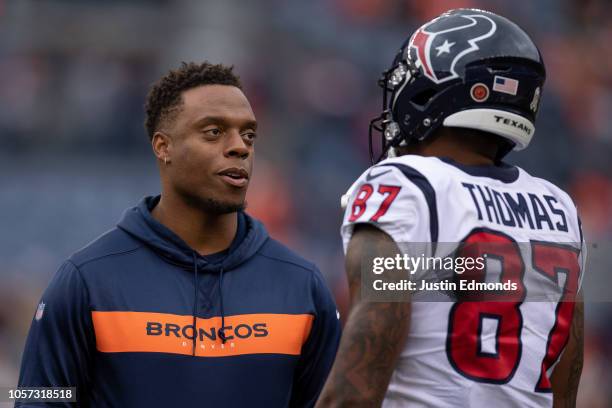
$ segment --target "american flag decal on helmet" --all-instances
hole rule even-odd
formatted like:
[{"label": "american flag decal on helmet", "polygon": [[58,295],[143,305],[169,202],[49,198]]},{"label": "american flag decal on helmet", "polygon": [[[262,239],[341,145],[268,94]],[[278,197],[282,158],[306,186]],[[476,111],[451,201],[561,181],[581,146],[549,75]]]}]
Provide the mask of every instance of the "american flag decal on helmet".
[{"label": "american flag decal on helmet", "polygon": [[493,90],[495,91],[504,93],[512,95],[516,95],[518,90],[519,81],[514,79],[496,75],[494,78]]}]

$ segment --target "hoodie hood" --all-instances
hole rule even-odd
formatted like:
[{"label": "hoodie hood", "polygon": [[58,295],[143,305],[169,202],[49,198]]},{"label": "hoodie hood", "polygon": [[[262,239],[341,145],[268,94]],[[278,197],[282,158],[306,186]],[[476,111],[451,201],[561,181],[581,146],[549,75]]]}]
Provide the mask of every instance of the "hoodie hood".
[{"label": "hoodie hood", "polygon": [[179,265],[187,269],[192,269],[195,263],[198,270],[211,272],[223,269],[227,271],[235,268],[255,255],[268,238],[268,234],[263,225],[258,221],[243,212],[246,230],[244,238],[239,242],[232,243],[227,255],[219,263],[210,263],[186,243],[176,234],[152,217],[151,211],[159,201],[160,196],[150,196],[142,199],[137,206],[127,209],[119,223],[118,227],[144,243],[170,263]]}]

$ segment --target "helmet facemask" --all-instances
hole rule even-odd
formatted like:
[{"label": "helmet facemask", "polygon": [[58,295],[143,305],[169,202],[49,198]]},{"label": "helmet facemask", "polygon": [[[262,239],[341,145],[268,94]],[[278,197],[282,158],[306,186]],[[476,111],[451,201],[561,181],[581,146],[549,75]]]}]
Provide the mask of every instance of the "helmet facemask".
[{"label": "helmet facemask", "polygon": [[[415,76],[419,75],[418,69],[408,60],[401,60],[401,51],[393,66],[389,69],[383,72],[382,76],[377,83],[382,88],[383,94],[382,113],[371,121],[369,127],[369,147],[370,161],[374,164],[384,159],[388,154],[390,149],[397,147],[405,143],[399,124],[393,120],[393,103],[403,88],[413,82]],[[375,152],[374,141],[376,137],[380,138],[380,152]],[[375,132],[380,133],[379,136],[375,135]]]}]

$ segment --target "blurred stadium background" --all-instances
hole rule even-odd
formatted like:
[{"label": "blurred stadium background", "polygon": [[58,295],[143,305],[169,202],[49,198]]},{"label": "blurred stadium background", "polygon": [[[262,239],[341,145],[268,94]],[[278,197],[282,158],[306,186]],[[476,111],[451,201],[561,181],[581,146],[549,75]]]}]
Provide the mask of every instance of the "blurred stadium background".
[{"label": "blurred stadium background", "polygon": [[[544,54],[548,75],[535,140],[527,151],[511,156],[508,160],[567,189],[578,204],[588,241],[603,241],[612,238],[612,171],[610,163],[612,148],[612,10],[606,0],[500,0],[424,1],[346,0],[190,1],[148,0],[118,1],[0,0],[0,325],[0,386],[15,385],[25,337],[41,292],[63,259],[115,224],[125,208],[134,205],[142,196],[159,192],[157,171],[143,127],[143,103],[149,84],[181,61],[210,61],[236,65],[261,126],[254,179],[249,196],[249,211],[264,221],[271,234],[317,262],[334,291],[342,312],[347,302],[339,228],[341,217],[339,198],[367,165],[367,123],[380,109],[380,93],[375,82],[407,35],[423,22],[449,8],[472,7],[484,8],[511,18],[532,34]],[[579,407],[612,407],[612,379],[607,375],[612,364],[612,307],[606,303],[587,304],[586,362],[581,386]]]}]

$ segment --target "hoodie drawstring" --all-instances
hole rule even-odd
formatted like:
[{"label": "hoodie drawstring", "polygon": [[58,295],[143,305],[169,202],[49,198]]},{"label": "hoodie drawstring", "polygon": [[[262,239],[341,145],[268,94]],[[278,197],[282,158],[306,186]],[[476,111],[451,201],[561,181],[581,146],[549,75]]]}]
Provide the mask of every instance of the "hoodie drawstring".
[{"label": "hoodie drawstring", "polygon": [[[194,332],[192,350],[192,354],[195,356],[197,333],[197,320],[196,318],[199,293],[198,286],[198,275],[197,256],[195,252],[193,254],[194,276],[194,288],[195,286],[194,294],[193,317],[192,323]],[[221,322],[221,326],[218,332],[220,338],[223,344],[226,344],[227,338],[224,332],[225,322],[223,295],[222,289],[224,269],[221,266],[219,274],[219,284],[218,289],[220,301]]]},{"label": "hoodie drawstring", "polygon": [[197,330],[197,321],[196,317],[197,313],[199,292],[198,283],[198,276],[197,257],[195,252],[191,255],[193,255],[194,273],[194,294],[193,317],[192,323],[193,327],[193,334],[192,355],[196,356],[195,355],[196,351],[197,335],[198,331]]},{"label": "hoodie drawstring", "polygon": [[226,336],[224,332],[224,326],[225,328],[224,319],[224,315],[223,292],[222,287],[223,281],[223,277],[224,271],[223,267],[220,268],[219,279],[219,286],[218,286],[220,302],[221,320],[221,327],[219,331],[219,336],[222,341],[223,344],[227,343],[226,342]]}]

